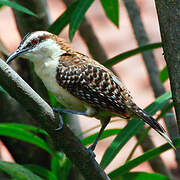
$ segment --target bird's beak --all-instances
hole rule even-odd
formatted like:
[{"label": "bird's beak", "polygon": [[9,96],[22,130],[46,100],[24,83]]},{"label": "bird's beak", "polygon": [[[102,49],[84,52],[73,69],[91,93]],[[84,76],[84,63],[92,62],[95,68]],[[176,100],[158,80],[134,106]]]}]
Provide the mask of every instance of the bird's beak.
[{"label": "bird's beak", "polygon": [[10,54],[6,60],[7,65],[9,63],[21,54],[22,54],[28,51],[30,49],[28,48],[24,49],[18,49],[11,54]]}]

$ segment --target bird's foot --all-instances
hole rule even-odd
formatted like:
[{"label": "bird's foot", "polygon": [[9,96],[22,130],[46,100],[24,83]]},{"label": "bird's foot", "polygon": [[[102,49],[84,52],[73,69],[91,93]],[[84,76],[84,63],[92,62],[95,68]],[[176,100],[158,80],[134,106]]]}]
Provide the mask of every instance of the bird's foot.
[{"label": "bird's foot", "polygon": [[56,108],[52,108],[55,113],[56,111],[59,115],[59,124],[58,128],[54,129],[57,131],[62,129],[64,122],[63,123],[62,113],[57,110],[60,110]]},{"label": "bird's foot", "polygon": [[96,156],[94,152],[94,148],[93,150],[91,146],[93,145],[90,146],[87,148],[91,155],[91,159],[92,157],[94,159]]}]

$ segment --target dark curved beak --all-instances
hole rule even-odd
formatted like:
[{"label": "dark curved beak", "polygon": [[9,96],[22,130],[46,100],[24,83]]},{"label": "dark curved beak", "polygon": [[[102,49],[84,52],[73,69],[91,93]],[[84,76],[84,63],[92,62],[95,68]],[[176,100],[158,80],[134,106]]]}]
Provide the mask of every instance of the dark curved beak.
[{"label": "dark curved beak", "polygon": [[10,54],[6,60],[7,65],[9,63],[21,54],[22,54],[28,51],[30,49],[28,48],[24,49],[20,49],[22,50],[18,49],[11,54]]}]

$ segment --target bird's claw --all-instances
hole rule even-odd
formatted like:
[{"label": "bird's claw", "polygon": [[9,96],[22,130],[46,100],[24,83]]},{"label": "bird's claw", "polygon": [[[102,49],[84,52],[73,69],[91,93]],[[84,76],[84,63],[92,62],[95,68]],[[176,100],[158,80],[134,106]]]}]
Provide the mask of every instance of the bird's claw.
[{"label": "bird's claw", "polygon": [[96,156],[92,149],[91,150],[91,146],[87,148],[91,155],[91,159],[92,157],[94,159]]}]

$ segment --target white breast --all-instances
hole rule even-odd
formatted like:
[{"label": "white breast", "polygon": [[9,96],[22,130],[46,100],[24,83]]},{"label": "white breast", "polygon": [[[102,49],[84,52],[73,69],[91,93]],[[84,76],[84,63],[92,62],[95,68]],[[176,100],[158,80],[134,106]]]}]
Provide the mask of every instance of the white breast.
[{"label": "white breast", "polygon": [[87,111],[87,105],[72,95],[66,90],[60,86],[59,85],[56,80],[56,71],[58,64],[58,62],[50,60],[49,61],[47,60],[46,62],[42,63],[34,63],[35,65],[35,71],[37,74],[41,79],[48,90],[53,93],[53,94],[61,104],[62,104],[68,108],[82,112]]}]

